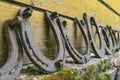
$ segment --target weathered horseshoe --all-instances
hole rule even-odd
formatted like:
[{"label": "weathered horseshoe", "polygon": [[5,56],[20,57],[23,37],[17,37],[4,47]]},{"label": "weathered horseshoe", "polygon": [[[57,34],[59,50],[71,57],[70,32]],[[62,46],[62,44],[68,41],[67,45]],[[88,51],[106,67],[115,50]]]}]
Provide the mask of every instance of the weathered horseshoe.
[{"label": "weathered horseshoe", "polygon": [[117,38],[119,46],[119,50],[120,48],[120,31],[117,31]]},{"label": "weathered horseshoe", "polygon": [[90,44],[86,34],[85,33],[83,27],[80,22],[78,18],[75,18],[75,20],[77,23],[80,29],[80,31],[81,31],[83,36],[85,40],[85,42],[87,46],[86,47],[86,52],[85,50],[84,54],[77,51],[72,44],[69,39],[69,37],[67,33],[67,31],[65,27],[67,26],[67,22],[65,20],[64,21],[62,17],[58,17],[57,22],[61,31],[62,34],[65,41],[67,50],[72,58],[78,63],[85,63],[89,61],[90,57]]},{"label": "weathered horseshoe", "polygon": [[118,51],[119,47],[119,46],[116,34],[118,32],[116,30],[112,29],[111,28],[113,36],[113,37],[115,41],[116,47],[116,51]]},{"label": "weathered horseshoe", "polygon": [[114,36],[112,30],[110,26],[106,26],[106,28],[107,28],[109,32],[109,36],[111,37],[113,46],[113,52],[116,52],[117,47],[116,42],[114,38]]},{"label": "weathered horseshoe", "polygon": [[18,76],[18,75],[20,72],[22,68],[22,64],[23,54],[23,50],[21,46],[20,40],[18,36],[17,34],[16,36],[15,26],[10,26],[9,23],[11,23],[11,20],[7,20],[4,24],[3,30],[5,38],[6,38],[8,46],[8,57],[7,61],[4,66],[0,69],[0,80],[15,80]]},{"label": "weathered horseshoe", "polygon": [[116,34],[117,39],[118,43],[118,51],[120,48],[120,42],[119,37],[120,39],[119,35],[120,37],[119,31],[117,31]]},{"label": "weathered horseshoe", "polygon": [[48,20],[48,22],[52,29],[57,43],[57,51],[58,49],[56,57],[54,60],[51,60],[44,56],[45,55],[40,52],[38,47],[37,47],[35,42],[34,39],[31,28],[31,24],[30,23],[29,18],[32,14],[32,9],[28,7],[23,7],[25,8],[20,9],[19,15],[17,16],[17,20],[19,24],[19,31],[21,38],[23,42],[22,42],[27,55],[34,65],[40,69],[42,69],[40,70],[47,73],[52,72],[53,72],[57,70],[64,64],[65,58],[65,53],[64,44],[60,34],[60,32],[58,28],[56,23],[52,20],[51,21],[51,16],[52,14],[48,12],[45,13],[45,18],[47,22]]},{"label": "weathered horseshoe", "polygon": [[120,50],[120,31],[118,31],[118,36],[119,48]]},{"label": "weathered horseshoe", "polygon": [[118,52],[120,48],[119,39],[119,32],[117,30],[116,34],[116,38],[117,40]]},{"label": "weathered horseshoe", "polygon": [[112,54],[113,53],[112,50],[113,49],[112,45],[112,41],[106,31],[105,27],[101,26],[100,25],[104,39],[104,41],[106,45],[105,44],[105,49],[107,54]]},{"label": "weathered horseshoe", "polygon": [[114,42],[113,35],[109,27],[107,25],[105,28],[106,32],[107,30],[108,35],[110,38],[112,42],[111,41],[112,47],[112,52],[116,52],[115,51],[114,45],[115,46]]},{"label": "weathered horseshoe", "polygon": [[[102,33],[101,34],[101,30],[99,26],[96,22],[95,18],[93,17],[89,18],[87,14],[85,13],[83,16],[83,18],[86,24],[88,31],[89,40],[90,40],[92,48],[93,48],[94,52],[95,53],[97,57],[104,57],[105,55],[105,45]],[[92,25],[95,25],[95,27],[97,31],[98,37],[99,35],[100,44],[99,49],[95,43],[94,37],[92,31]]]}]

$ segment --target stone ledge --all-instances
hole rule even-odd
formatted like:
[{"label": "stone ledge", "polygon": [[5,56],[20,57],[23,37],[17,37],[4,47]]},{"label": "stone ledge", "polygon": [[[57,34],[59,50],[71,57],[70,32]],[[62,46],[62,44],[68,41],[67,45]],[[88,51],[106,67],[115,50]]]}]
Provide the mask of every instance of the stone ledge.
[{"label": "stone ledge", "polygon": [[111,80],[115,80],[116,78],[117,68],[112,68],[114,69],[111,69],[104,73],[105,74],[110,74]]},{"label": "stone ledge", "polygon": [[[53,78],[50,77],[54,77],[54,79],[55,80],[66,80],[66,78],[71,78],[70,75],[75,79],[73,80],[86,80],[81,78],[83,77],[81,76],[86,76],[93,79],[94,80],[95,80],[96,77],[97,76],[98,78],[100,78],[101,74],[106,74],[101,76],[103,77],[101,78],[108,77],[112,79],[110,80],[114,80],[115,76],[116,78],[115,74],[116,76],[117,67],[120,66],[120,53],[114,53],[114,55],[110,55],[106,56],[103,58],[92,58],[88,63],[84,64],[77,64],[73,62],[71,58],[67,58],[67,59],[72,61],[69,62],[68,60],[67,63],[64,64],[64,68],[61,68],[63,69],[57,71],[54,73],[49,74],[45,75],[42,74],[38,75],[40,74],[34,75],[29,75],[25,74],[25,78],[24,76],[19,77],[17,80],[52,80]],[[73,74],[74,76],[71,75]],[[94,74],[92,75],[89,74]],[[108,74],[107,76],[105,75]],[[73,79],[68,79],[71,80]],[[95,74],[99,74],[97,75]],[[95,77],[94,75],[95,75],[96,75]],[[55,77],[56,75],[56,79]],[[77,75],[74,75],[75,74]],[[59,76],[60,75],[62,76]],[[70,76],[67,76],[68,75]]]}]

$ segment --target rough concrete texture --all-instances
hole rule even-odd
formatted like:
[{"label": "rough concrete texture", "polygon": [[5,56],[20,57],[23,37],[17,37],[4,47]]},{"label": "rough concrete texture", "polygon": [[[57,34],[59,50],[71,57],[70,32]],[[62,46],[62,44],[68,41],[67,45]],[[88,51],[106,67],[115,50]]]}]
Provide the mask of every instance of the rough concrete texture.
[{"label": "rough concrete texture", "polygon": [[113,60],[114,64],[117,69],[116,78],[115,80],[120,80],[120,52],[117,54],[119,54],[118,57],[114,58]]},{"label": "rough concrete texture", "polygon": [[[110,74],[111,80],[115,80],[116,78],[117,68],[114,68],[106,72],[106,74]],[[120,80],[120,78],[118,79],[119,80]]]},{"label": "rough concrete texture", "polygon": [[[103,74],[110,74],[111,80],[116,80],[114,79],[120,80],[120,52],[117,53],[115,53],[112,55],[105,56],[104,58],[91,58],[91,59],[88,63],[84,64],[77,64],[73,61],[75,60],[71,60],[73,59],[71,58],[70,57],[66,59],[67,61],[64,65],[65,68],[69,68],[78,69],[79,73],[78,75],[79,77],[78,76],[79,80],[82,80],[80,79],[82,74],[84,74],[84,69],[85,71],[87,67],[91,65],[93,65],[97,66],[99,62],[100,63],[102,61],[106,60],[110,62],[112,67]],[[32,76],[25,74],[27,75],[20,75],[20,77],[16,80],[28,80],[29,78],[33,80],[41,80],[42,77],[44,76],[44,77],[52,74],[43,75],[45,74],[40,75],[42,74],[38,75],[30,75]]]},{"label": "rough concrete texture", "polygon": [[116,80],[120,80],[120,65],[117,69]]}]

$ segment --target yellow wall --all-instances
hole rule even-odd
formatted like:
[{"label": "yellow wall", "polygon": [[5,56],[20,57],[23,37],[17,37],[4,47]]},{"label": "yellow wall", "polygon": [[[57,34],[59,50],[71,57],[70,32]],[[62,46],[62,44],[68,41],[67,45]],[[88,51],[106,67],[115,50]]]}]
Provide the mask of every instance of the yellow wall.
[{"label": "yellow wall", "polygon": [[106,3],[113,7],[116,11],[120,13],[120,1],[118,0],[111,1],[109,0],[104,0]]},{"label": "yellow wall", "polygon": [[[67,15],[73,17],[77,17],[82,18],[82,14],[85,12],[90,15],[92,15],[96,16],[97,20],[100,24],[106,25],[107,24],[112,26],[118,29],[120,29],[119,27],[120,25],[120,16],[118,16],[112,12],[98,1],[99,0],[90,0],[92,1],[88,0],[14,0],[16,1],[27,4],[41,8],[46,9],[52,11],[56,11],[62,14]],[[104,0],[105,2],[118,12],[120,13],[120,4],[119,6],[120,0],[113,0],[115,1],[109,0]]]}]

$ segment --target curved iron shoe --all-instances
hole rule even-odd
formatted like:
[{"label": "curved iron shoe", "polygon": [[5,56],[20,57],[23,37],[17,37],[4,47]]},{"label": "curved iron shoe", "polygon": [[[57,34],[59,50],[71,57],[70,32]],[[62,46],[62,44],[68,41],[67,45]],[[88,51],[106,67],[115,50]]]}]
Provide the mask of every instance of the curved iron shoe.
[{"label": "curved iron shoe", "polygon": [[51,21],[51,17],[50,17],[52,14],[48,12],[45,13],[45,19],[48,19],[46,20],[50,23],[49,24],[51,27],[55,36],[55,37],[57,44],[57,48],[58,46],[57,51],[58,49],[56,57],[54,60],[51,60],[44,56],[45,55],[41,53],[38,47],[37,47],[35,42],[34,39],[31,28],[31,24],[30,23],[29,18],[32,14],[32,9],[28,7],[23,7],[25,8],[20,9],[19,15],[17,16],[17,20],[19,24],[19,27],[16,28],[19,28],[19,32],[22,40],[24,42],[22,42],[27,55],[34,65],[40,69],[42,71],[48,73],[53,72],[57,70],[64,64],[65,55],[65,51],[63,41],[61,37],[60,32],[58,28],[56,23],[52,20]]},{"label": "curved iron shoe", "polygon": [[8,57],[7,61],[3,67],[1,68],[0,69],[0,80],[15,80],[18,76],[18,75],[20,72],[22,68],[22,64],[23,54],[23,50],[21,46],[20,40],[18,36],[17,34],[16,36],[15,27],[16,26],[10,26],[9,23],[11,23],[11,20],[7,20],[4,24],[3,30],[5,38],[7,42],[8,46]]},{"label": "curved iron shoe", "polygon": [[106,45],[105,44],[105,49],[107,54],[112,54],[113,53],[112,50],[113,49],[112,45],[112,41],[106,31],[106,28],[102,26],[100,26],[101,28],[104,39],[104,41]]},{"label": "curved iron shoe", "polygon": [[62,17],[58,17],[57,22],[61,31],[62,34],[65,41],[67,50],[72,58],[78,63],[85,63],[89,61],[90,57],[90,44],[88,39],[86,35],[82,26],[81,25],[80,20],[79,22],[78,18],[75,18],[75,20],[77,23],[80,29],[85,40],[85,42],[87,46],[86,45],[86,50],[83,55],[82,51],[80,54],[77,50],[76,50],[72,44],[69,39],[69,37],[67,33],[67,31],[65,27],[67,26],[67,22],[65,20],[64,21]]},{"label": "curved iron shoe", "polygon": [[109,26],[107,25],[105,28],[108,33],[108,35],[110,38],[112,42],[111,41],[112,47],[112,52],[115,52],[115,46],[113,36],[112,32]]},{"label": "curved iron shoe", "polygon": [[118,51],[120,47],[119,40],[119,31],[117,30],[115,30],[115,34],[117,42],[118,49]]},{"label": "curved iron shoe", "polygon": [[114,38],[114,35],[112,30],[110,26],[106,26],[106,28],[107,28],[109,32],[109,36],[111,37],[113,46],[113,52],[116,52],[117,47],[116,42]]},{"label": "curved iron shoe", "polygon": [[117,30],[111,29],[113,34],[113,37],[115,41],[116,47],[116,51],[118,51],[119,47],[119,43],[118,42],[116,32],[117,34]]},{"label": "curved iron shoe", "polygon": [[119,46],[119,50],[120,48],[120,31],[117,31],[117,38]]},{"label": "curved iron shoe", "polygon": [[[104,57],[105,55],[105,45],[102,33],[101,34],[101,30],[99,26],[96,22],[95,18],[93,17],[89,18],[87,14],[85,13],[83,16],[83,18],[86,24],[88,31],[89,40],[90,40],[92,48],[93,49],[95,54],[96,54],[97,57]],[[100,44],[99,49],[95,43],[94,37],[92,31],[92,25],[95,25],[95,27],[97,31],[98,37],[99,35]]]},{"label": "curved iron shoe", "polygon": [[118,51],[120,48],[120,36],[119,38],[120,35],[118,29],[116,33],[116,34],[118,45]]},{"label": "curved iron shoe", "polygon": [[118,31],[118,38],[119,50],[120,48],[120,31]]}]

